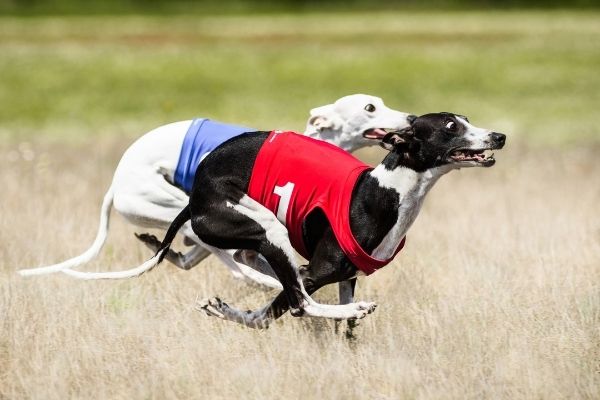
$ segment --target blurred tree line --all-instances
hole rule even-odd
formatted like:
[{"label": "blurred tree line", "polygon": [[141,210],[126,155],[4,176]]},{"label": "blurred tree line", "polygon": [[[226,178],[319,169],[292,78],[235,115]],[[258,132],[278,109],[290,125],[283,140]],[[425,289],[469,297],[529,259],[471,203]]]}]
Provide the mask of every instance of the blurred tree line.
[{"label": "blurred tree line", "polygon": [[228,0],[224,1],[204,0],[46,0],[0,0],[0,14],[32,15],[55,14],[118,14],[123,13],[164,14],[162,13],[179,14],[192,13],[196,14],[209,13],[213,14],[232,13],[303,12],[320,11],[356,11],[406,9],[410,10],[495,9],[537,9],[596,8],[600,7],[600,0],[424,0],[264,0]]}]

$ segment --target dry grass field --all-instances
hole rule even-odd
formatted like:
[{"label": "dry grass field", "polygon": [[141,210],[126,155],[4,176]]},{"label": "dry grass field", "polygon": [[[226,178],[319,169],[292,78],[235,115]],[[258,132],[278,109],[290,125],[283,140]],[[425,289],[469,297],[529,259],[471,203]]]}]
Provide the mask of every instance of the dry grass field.
[{"label": "dry grass field", "polygon": [[[200,399],[265,398],[399,399],[404,398],[467,399],[547,399],[598,398],[600,383],[600,191],[596,180],[600,173],[599,148],[534,148],[512,142],[498,154],[498,164],[491,169],[463,170],[444,177],[432,191],[408,238],[407,246],[392,265],[370,277],[359,280],[357,298],[377,301],[380,307],[359,324],[354,342],[335,332],[334,322],[286,316],[265,331],[257,331],[204,316],[193,309],[195,297],[218,295],[237,306],[258,307],[271,295],[234,281],[212,256],[195,269],[184,273],[167,263],[143,277],[127,281],[81,282],[62,275],[24,279],[16,275],[16,269],[55,262],[83,251],[94,238],[102,195],[110,181],[113,167],[129,141],[113,138],[96,139],[74,145],[47,140],[1,145],[0,156],[9,161],[0,172],[2,187],[0,244],[0,398],[64,399],[69,398],[196,398]],[[133,237],[134,228],[113,213],[111,232],[102,256],[86,269],[117,269],[136,265],[150,255]],[[336,290],[328,287],[317,296],[324,301],[336,302]],[[375,160],[382,154],[369,151],[361,154]]]},{"label": "dry grass field", "polygon": [[[600,102],[600,13],[596,11],[398,11],[244,15],[202,15],[0,16],[0,344],[0,399],[487,399],[600,399],[600,136],[597,107]],[[259,128],[303,129],[309,109],[353,92],[380,95],[391,108],[419,114],[444,110],[467,114],[474,124],[507,133],[509,142],[493,168],[452,172],[433,188],[395,263],[358,283],[357,299],[378,302],[377,312],[364,319],[349,342],[332,321],[285,317],[262,332],[207,317],[194,310],[195,297],[218,296],[238,307],[256,308],[273,296],[237,281],[212,257],[187,273],[167,263],[140,278],[127,281],[81,282],[60,274],[22,279],[16,269],[51,264],[81,253],[92,242],[97,228],[100,204],[120,155],[137,136],[163,123],[203,116]],[[88,270],[118,270],[137,265],[151,255],[133,236],[137,230],[114,213],[108,241],[99,258],[84,268]],[[321,301],[335,303],[338,291],[331,286],[316,294]],[[381,151],[367,150],[360,155],[372,162],[382,158]]]}]

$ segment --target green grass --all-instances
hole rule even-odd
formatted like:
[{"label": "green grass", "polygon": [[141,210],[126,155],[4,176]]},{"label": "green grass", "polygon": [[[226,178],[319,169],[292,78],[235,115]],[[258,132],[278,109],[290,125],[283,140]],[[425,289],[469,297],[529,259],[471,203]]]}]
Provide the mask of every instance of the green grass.
[{"label": "green grass", "polygon": [[0,137],[18,139],[39,136],[70,140],[91,135],[126,135],[134,137],[162,123],[201,115],[261,128],[303,128],[310,107],[328,103],[343,95],[358,92],[379,95],[393,108],[418,113],[448,110],[468,115],[475,124],[500,130],[533,143],[556,143],[600,141],[600,130],[594,118],[600,102],[600,13],[596,12],[450,12],[437,14],[413,12],[201,17],[110,17],[0,18]]}]

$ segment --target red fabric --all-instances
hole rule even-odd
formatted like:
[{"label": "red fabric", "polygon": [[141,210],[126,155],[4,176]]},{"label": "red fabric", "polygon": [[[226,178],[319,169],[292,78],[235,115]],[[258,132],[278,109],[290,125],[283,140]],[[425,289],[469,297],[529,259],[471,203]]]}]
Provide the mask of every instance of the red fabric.
[{"label": "red fabric", "polygon": [[[292,132],[272,131],[259,152],[253,168],[248,190],[248,195],[272,211],[287,228],[292,245],[303,257],[309,258],[302,237],[302,226],[307,215],[317,207],[322,209],[333,229],[336,239],[344,252],[355,266],[368,275],[388,264],[404,245],[404,238],[392,257],[386,260],[375,259],[365,252],[355,240],[350,227],[350,204],[353,189],[360,174],[370,167],[336,146]],[[290,198],[287,213],[283,214],[286,198]]]}]

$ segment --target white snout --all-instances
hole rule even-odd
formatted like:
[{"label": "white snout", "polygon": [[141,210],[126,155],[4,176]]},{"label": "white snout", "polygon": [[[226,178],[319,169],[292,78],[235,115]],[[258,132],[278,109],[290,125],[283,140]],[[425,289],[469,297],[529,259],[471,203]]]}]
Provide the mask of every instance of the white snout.
[{"label": "white snout", "polygon": [[465,120],[459,117],[456,118],[465,126],[466,130],[464,136],[470,143],[469,148],[478,150],[483,149],[489,148],[492,144],[493,141],[491,136],[492,132],[491,130],[477,127],[471,124]]}]

